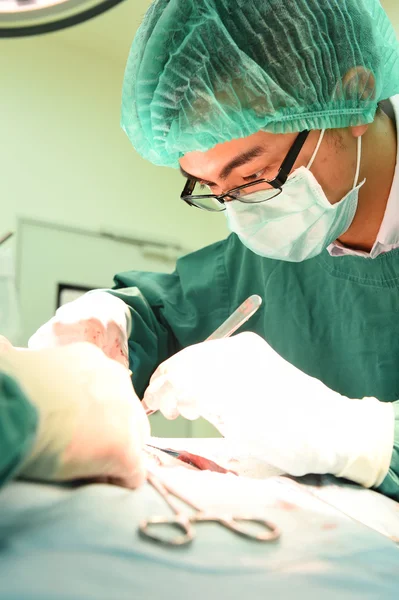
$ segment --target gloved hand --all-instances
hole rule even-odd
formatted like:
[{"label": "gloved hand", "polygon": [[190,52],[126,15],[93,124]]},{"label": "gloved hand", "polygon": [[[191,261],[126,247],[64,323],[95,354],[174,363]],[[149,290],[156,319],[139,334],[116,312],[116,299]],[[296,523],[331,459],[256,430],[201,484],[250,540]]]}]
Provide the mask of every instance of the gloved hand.
[{"label": "gloved hand", "polygon": [[127,367],[129,366],[128,345],[128,339],[130,327],[130,314],[127,307],[123,301],[107,292],[101,291],[95,291],[86,294],[80,298],[59,308],[53,318],[42,326],[29,340],[28,347],[32,349],[50,348],[83,341],[89,342],[101,348],[106,355]]},{"label": "gloved hand", "polygon": [[148,420],[139,400],[134,392],[128,371],[121,365],[105,356],[101,350],[88,343],[80,343],[58,348],[33,351],[13,348],[4,341],[0,339],[0,371],[13,377],[37,411],[39,423],[35,442],[20,471],[25,477],[42,480],[58,481],[85,478],[110,478],[128,487],[136,487],[141,484],[145,476],[142,448],[150,432]]},{"label": "gloved hand", "polygon": [[174,418],[179,414],[191,420],[200,416],[211,422],[225,437],[238,439],[273,465],[292,475],[300,476],[309,473],[329,473],[350,479],[368,487],[380,485],[388,471],[392,454],[394,431],[394,414],[392,405],[372,399],[352,400],[339,395],[286,362],[261,337],[251,333],[244,333],[225,340],[208,341],[185,349],[162,364],[154,374],[143,400],[150,409],[160,409],[167,418]]}]

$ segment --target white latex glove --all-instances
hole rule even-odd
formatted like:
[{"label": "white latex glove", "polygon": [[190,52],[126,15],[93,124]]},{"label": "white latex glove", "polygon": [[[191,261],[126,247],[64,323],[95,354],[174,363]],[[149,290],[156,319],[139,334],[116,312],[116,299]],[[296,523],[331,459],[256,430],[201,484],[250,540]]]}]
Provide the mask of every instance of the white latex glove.
[{"label": "white latex glove", "polygon": [[106,355],[127,367],[129,366],[128,347],[128,339],[130,327],[130,314],[126,305],[122,300],[105,291],[95,291],[86,294],[80,298],[59,308],[53,318],[42,326],[29,340],[28,347],[32,349],[50,348],[65,345],[76,342],[89,342],[99,347]]},{"label": "white latex glove", "polygon": [[350,479],[368,487],[380,485],[389,470],[394,438],[394,414],[392,405],[372,399],[352,400],[339,395],[286,362],[258,335],[244,332],[229,339],[205,342],[185,349],[162,364],[154,374],[144,397],[145,404],[151,409],[160,409],[167,418],[174,418],[179,414],[190,419],[202,416],[213,424],[227,438],[234,438],[246,443],[273,465],[292,475],[300,476],[309,473],[329,473]]},{"label": "white latex glove", "polygon": [[4,339],[0,339],[0,370],[14,377],[38,412],[39,424],[35,443],[20,472],[24,476],[34,479],[56,481],[86,478],[110,478],[127,487],[136,487],[142,483],[145,476],[142,447],[150,433],[148,420],[138,398],[133,389],[128,371],[121,365],[105,356],[100,349],[89,343],[80,343],[52,349],[38,350],[17,349],[10,346]]}]

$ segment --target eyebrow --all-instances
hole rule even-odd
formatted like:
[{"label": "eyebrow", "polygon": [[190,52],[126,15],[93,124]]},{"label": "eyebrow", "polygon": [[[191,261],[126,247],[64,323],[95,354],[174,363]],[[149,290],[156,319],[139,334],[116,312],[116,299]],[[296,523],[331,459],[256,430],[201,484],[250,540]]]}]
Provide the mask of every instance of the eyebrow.
[{"label": "eyebrow", "polygon": [[[225,180],[231,173],[235,169],[246,164],[255,158],[263,154],[267,154],[267,150],[263,147],[259,146],[255,146],[255,147],[245,152],[240,154],[231,160],[222,170],[219,175],[219,179]],[[193,175],[187,172],[180,166],[180,172],[184,177],[198,181],[204,181],[204,183],[213,183]]]}]

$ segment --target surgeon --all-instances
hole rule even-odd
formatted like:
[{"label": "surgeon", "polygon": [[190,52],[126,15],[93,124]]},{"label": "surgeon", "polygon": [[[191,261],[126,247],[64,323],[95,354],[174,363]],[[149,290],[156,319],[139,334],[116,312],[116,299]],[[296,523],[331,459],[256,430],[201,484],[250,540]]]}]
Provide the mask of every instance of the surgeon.
[{"label": "surgeon", "polygon": [[[123,88],[122,125],[136,150],[153,164],[179,169],[182,174],[181,210],[208,210],[210,220],[215,212],[223,211],[232,234],[227,239],[181,259],[173,274],[126,272],[115,276],[116,289],[96,291],[63,308],[32,337],[30,347],[56,346],[79,340],[90,341],[133,371],[134,388],[150,409],[160,409],[168,418],[204,416],[226,436],[255,446],[269,462],[291,474],[330,473],[378,490],[399,500],[399,172],[397,168],[397,125],[399,117],[399,46],[392,27],[378,0],[156,0],[148,11],[134,41],[127,65]],[[223,341],[202,342],[251,293],[263,297],[263,308],[248,323],[245,332]]]}]

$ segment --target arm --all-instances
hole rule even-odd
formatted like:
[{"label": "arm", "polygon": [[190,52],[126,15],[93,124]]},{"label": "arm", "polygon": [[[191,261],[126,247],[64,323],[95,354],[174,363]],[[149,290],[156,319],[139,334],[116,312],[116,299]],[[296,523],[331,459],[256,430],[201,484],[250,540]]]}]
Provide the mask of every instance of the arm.
[{"label": "arm", "polygon": [[260,337],[252,333],[243,333],[224,340],[217,340],[189,347],[170,359],[156,373],[143,398],[150,409],[167,409],[167,413],[193,419],[202,416],[218,428],[225,438],[238,439],[244,447],[290,475],[301,476],[311,473],[329,473],[358,483],[366,487],[375,488],[394,498],[399,498],[397,450],[399,440],[397,415],[399,403],[385,403],[372,398],[357,400],[344,397],[294,367],[283,359]]},{"label": "arm", "polygon": [[142,406],[134,392],[128,371],[121,365],[105,356],[103,352],[92,344],[80,343],[57,348],[31,350],[9,347],[0,352],[1,387],[0,392],[0,484],[17,474],[30,479],[52,481],[109,477],[127,487],[136,487],[142,483],[145,477],[144,457],[142,449],[149,434],[149,425]]},{"label": "arm", "polygon": [[376,489],[385,495],[389,496],[399,502],[399,401],[395,401],[393,405],[395,417],[394,436],[394,442],[391,460],[389,470],[381,485]]},{"label": "arm", "polygon": [[184,257],[177,262],[176,270],[172,274],[139,272],[135,271],[118,274],[115,278],[115,290],[109,290],[129,307],[131,324],[128,344],[129,348],[129,362],[135,389],[141,398],[152,374],[159,364],[183,348],[203,340],[215,330],[228,316],[232,310],[230,300],[224,261],[225,242],[220,242]]},{"label": "arm", "polygon": [[4,485],[11,478],[16,475],[21,464],[33,446],[38,425],[38,415],[36,410],[27,398],[22,390],[14,379],[2,372],[0,375],[0,486]]}]

